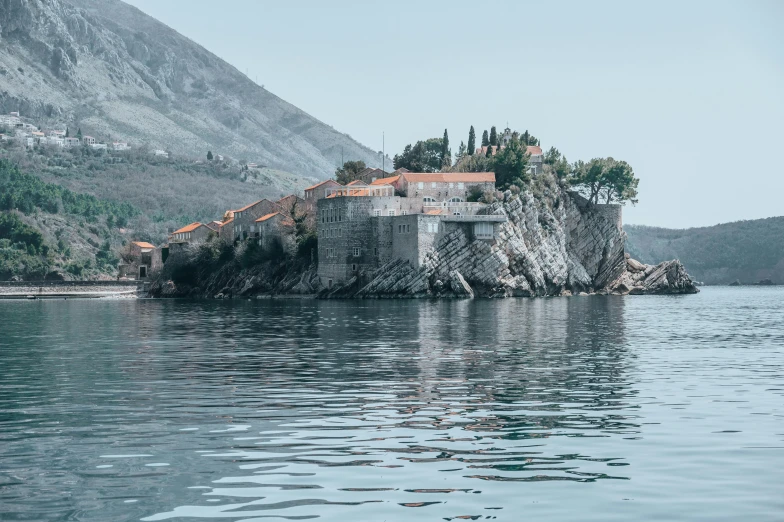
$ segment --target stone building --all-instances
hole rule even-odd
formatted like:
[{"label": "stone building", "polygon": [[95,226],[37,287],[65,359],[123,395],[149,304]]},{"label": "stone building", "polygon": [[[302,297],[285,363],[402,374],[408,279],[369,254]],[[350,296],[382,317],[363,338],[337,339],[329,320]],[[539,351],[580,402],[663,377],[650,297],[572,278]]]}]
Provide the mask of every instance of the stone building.
[{"label": "stone building", "polygon": [[147,278],[152,270],[153,260],[152,258],[155,246],[147,242],[135,241],[128,244],[127,251],[123,253],[121,257],[123,262],[119,267],[119,278],[130,278],[143,279]]},{"label": "stone building", "polygon": [[285,253],[293,256],[296,252],[295,223],[291,218],[279,212],[275,212],[261,217],[256,222],[258,243],[264,250],[270,250],[280,246]]},{"label": "stone building", "polygon": [[259,218],[268,214],[280,211],[280,207],[274,202],[267,199],[263,199],[233,211],[233,226],[234,240],[240,240],[255,236],[256,232],[255,222]]},{"label": "stone building", "polygon": [[488,191],[495,191],[495,173],[489,172],[469,173],[402,173],[396,181],[390,181],[400,194],[409,198],[422,198],[426,204],[445,206],[445,204],[467,202],[471,194],[482,194]]},{"label": "stone building", "polygon": [[304,189],[305,203],[315,210],[318,200],[326,197],[327,193],[329,190],[341,187],[341,186],[336,180],[329,179]]},{"label": "stone building", "polygon": [[198,222],[194,222],[179,229],[172,233],[169,238],[169,243],[171,247],[176,248],[189,244],[203,242],[212,234],[216,233],[204,224]]},{"label": "stone building", "polygon": [[[397,177],[379,179],[371,185],[357,184],[328,191],[326,197],[318,200],[317,206],[318,250],[319,261],[318,274],[323,286],[327,288],[344,283],[378,268],[386,263],[398,259],[406,261],[416,268],[422,264],[438,238],[456,227],[463,227],[469,230],[472,237],[492,241],[496,233],[496,223],[507,220],[503,215],[480,215],[486,204],[461,201],[435,201],[434,194],[446,199],[450,183],[454,183],[453,194],[458,190],[469,191],[469,182],[484,186],[494,179],[494,173],[483,173],[473,178],[471,173],[457,173],[459,177],[442,177],[434,182],[442,185],[419,188],[420,179],[415,176],[402,180],[408,173]],[[435,204],[430,206],[428,198],[433,198]],[[459,190],[456,183],[462,183],[463,187]]]}]

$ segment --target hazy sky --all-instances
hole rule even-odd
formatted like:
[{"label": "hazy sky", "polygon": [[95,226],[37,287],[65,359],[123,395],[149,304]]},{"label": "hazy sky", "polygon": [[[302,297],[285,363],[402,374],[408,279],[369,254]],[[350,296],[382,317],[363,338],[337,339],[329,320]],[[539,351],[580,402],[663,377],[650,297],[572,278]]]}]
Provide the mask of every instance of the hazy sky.
[{"label": "hazy sky", "polygon": [[780,156],[784,141],[784,1],[636,2],[546,2],[502,1],[490,3],[457,1],[225,0],[129,0],[133,4],[215,53],[279,96],[378,151],[385,131],[388,155],[419,139],[441,136],[447,127],[454,152],[472,124],[479,134],[492,125],[530,131],[548,148],[555,145],[571,161],[607,155],[630,162],[640,180],[640,204],[625,210],[624,222],[672,227],[688,227],[784,214],[784,170]]}]

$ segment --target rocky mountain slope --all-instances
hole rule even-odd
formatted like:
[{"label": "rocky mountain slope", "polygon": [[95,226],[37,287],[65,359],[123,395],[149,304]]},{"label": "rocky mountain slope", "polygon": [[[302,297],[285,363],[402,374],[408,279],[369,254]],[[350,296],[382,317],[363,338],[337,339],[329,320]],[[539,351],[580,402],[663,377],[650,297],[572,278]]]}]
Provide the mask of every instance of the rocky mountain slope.
[{"label": "rocky mountain slope", "polygon": [[[369,273],[362,273],[342,287],[326,290],[320,286],[313,267],[305,263],[266,263],[262,266],[243,269],[234,261],[216,267],[197,262],[187,271],[177,261],[167,268],[153,287],[154,294],[160,296],[182,296],[225,297],[267,294],[294,294],[311,293],[326,297],[522,297],[568,295],[585,293],[642,294],[685,294],[699,291],[679,261],[671,261],[655,266],[644,265],[631,259],[625,252],[626,236],[621,226],[620,208],[616,206],[592,205],[578,195],[561,187],[552,179],[531,190],[517,195],[507,192],[503,201],[492,205],[488,212],[507,215],[508,221],[502,224],[499,237],[494,241],[470,240],[461,229],[441,238],[423,267],[416,269],[406,261],[396,260]],[[177,273],[188,273],[191,277],[178,279]]]},{"label": "rocky mountain slope", "polygon": [[730,284],[736,281],[746,284],[754,284],[765,280],[784,285],[784,216],[764,219],[743,221],[689,229],[669,229],[641,226],[626,226],[628,235],[627,248],[632,256],[644,262],[655,263],[674,258],[682,260],[696,280],[712,285]]},{"label": "rocky mountain slope", "polygon": [[0,113],[15,111],[45,124],[66,124],[92,135],[171,151],[176,154],[202,156],[209,150],[301,175],[322,178],[332,175],[343,153],[345,158],[365,161],[368,165],[380,166],[380,155],[269,92],[210,52],[135,8],[117,0],[1,0],[0,5]]}]

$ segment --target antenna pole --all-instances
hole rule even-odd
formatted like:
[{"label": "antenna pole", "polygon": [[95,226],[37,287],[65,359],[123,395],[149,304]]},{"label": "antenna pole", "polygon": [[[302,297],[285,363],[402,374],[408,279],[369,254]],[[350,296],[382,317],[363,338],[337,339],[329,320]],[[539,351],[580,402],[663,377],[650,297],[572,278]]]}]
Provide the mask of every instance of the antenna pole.
[{"label": "antenna pole", "polygon": [[382,131],[382,171],[385,175],[385,138],[384,131]]}]

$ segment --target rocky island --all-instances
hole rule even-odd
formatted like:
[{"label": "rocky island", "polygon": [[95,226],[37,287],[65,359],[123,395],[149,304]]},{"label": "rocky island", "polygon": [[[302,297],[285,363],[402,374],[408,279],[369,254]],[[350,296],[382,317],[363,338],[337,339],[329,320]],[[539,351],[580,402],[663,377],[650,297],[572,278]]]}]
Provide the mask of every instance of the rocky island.
[{"label": "rocky island", "polygon": [[[311,258],[284,253],[251,266],[242,266],[247,246],[231,247],[217,237],[198,246],[186,246],[172,256],[151,287],[153,297],[195,297],[218,298],[309,295],[324,298],[511,297],[565,296],[591,294],[687,294],[699,291],[678,260],[651,266],[634,261],[626,254],[621,205],[592,203],[546,169],[523,191],[508,190],[495,194],[493,202],[472,206],[474,214],[468,214],[465,200],[428,205],[426,191],[416,174],[406,172],[348,186],[324,189],[315,204],[319,243]],[[263,232],[253,231],[260,235],[254,245],[270,242]],[[425,203],[417,212],[407,213],[407,205],[418,205]],[[445,173],[445,186],[459,183]],[[455,179],[478,179],[458,173]],[[438,182],[432,181],[434,191]]]}]

